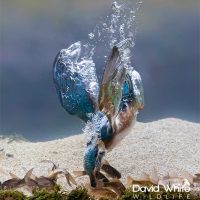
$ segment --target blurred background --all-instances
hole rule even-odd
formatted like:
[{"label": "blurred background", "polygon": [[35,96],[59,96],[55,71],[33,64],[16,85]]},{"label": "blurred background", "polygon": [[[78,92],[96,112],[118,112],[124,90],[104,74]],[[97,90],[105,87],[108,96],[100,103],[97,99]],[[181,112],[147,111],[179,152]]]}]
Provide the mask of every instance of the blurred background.
[{"label": "blurred background", "polygon": [[[0,134],[20,134],[29,140],[38,141],[59,138],[74,134],[81,133],[81,129],[84,125],[80,120],[75,117],[68,115],[61,106],[58,100],[52,79],[52,64],[56,54],[60,49],[65,48],[76,41],[88,39],[88,35],[99,21],[100,18],[109,14],[112,0],[41,0],[43,1],[35,0],[0,0],[0,31],[1,35],[0,42]],[[132,62],[136,69],[141,74],[143,81],[145,93],[145,109],[141,111],[138,117],[138,121],[147,122],[169,117],[174,117],[194,122],[200,122],[200,94],[199,39],[199,7],[200,5],[198,0],[144,0],[137,16],[137,33],[136,44],[133,50]],[[98,77],[101,77],[103,67],[101,63],[96,63],[98,70]]]}]

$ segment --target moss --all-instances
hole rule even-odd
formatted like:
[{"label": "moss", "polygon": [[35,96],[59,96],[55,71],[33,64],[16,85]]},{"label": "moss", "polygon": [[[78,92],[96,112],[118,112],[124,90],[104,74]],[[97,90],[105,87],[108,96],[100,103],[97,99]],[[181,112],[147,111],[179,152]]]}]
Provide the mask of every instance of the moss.
[{"label": "moss", "polygon": [[48,192],[48,191],[44,189],[42,190],[36,190],[33,192],[33,196],[30,197],[26,200],[92,200],[94,199],[90,197],[86,189],[84,188],[79,187],[75,189],[68,193],[64,192],[61,192],[60,187],[55,187],[55,188],[52,192]]},{"label": "moss", "polygon": [[118,199],[120,200],[128,200],[132,198],[133,197],[133,193],[130,188],[128,189],[126,189],[123,195],[121,195],[123,196]]},{"label": "moss", "polygon": [[52,191],[48,191],[45,189],[40,189],[40,190],[38,189],[33,191],[33,196],[27,198],[26,200],[63,200],[67,199],[67,195],[66,195],[60,191],[60,186],[57,185]]},{"label": "moss", "polygon": [[[59,186],[57,186],[50,192],[44,189],[40,190],[36,190],[34,191],[32,196],[31,197],[27,197],[23,194],[21,192],[9,190],[0,190],[0,200],[94,200],[94,198],[89,195],[87,189],[83,188],[84,187],[79,187],[75,189],[70,192],[62,192]],[[156,199],[163,200],[177,200],[175,199],[183,200],[187,199],[194,200],[200,200],[200,193],[198,192],[191,194],[193,193],[188,193],[170,192],[166,193],[163,189],[159,192],[150,192],[152,193],[147,192],[141,193],[143,192],[138,192],[134,193],[130,188],[126,189],[123,195],[116,200],[136,200],[134,199],[141,200],[158,200]],[[105,198],[104,198],[100,198],[100,200],[110,200]]]},{"label": "moss", "polygon": [[82,187],[80,187],[76,188],[75,190],[73,190],[68,194],[67,199],[68,200],[94,200],[94,198],[90,197],[88,193],[87,189],[86,189]]},{"label": "moss", "polygon": [[10,190],[0,190],[0,200],[24,200],[26,198],[25,195],[24,196],[21,192]]},{"label": "moss", "polygon": [[107,198],[101,197],[103,198],[98,199],[101,200],[110,200]]}]

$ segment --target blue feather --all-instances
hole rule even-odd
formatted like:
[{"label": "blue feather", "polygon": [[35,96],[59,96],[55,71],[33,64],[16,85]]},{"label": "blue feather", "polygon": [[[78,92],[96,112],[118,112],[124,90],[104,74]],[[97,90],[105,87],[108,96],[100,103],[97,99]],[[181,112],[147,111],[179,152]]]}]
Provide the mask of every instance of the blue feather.
[{"label": "blue feather", "polygon": [[[87,121],[91,119],[91,113],[95,113],[96,107],[96,101],[98,89],[93,89],[95,90],[91,91],[88,89],[88,84],[87,80],[86,75],[81,72],[76,66],[79,63],[68,63],[65,59],[65,55],[63,55],[63,51],[61,50],[59,54],[56,57],[54,62],[53,75],[54,81],[59,99],[62,106],[69,114],[76,115],[80,118],[86,122]],[[91,73],[90,75],[95,79],[96,75]],[[97,85],[97,81],[95,84]]]},{"label": "blue feather", "polygon": [[89,174],[92,172],[93,172],[95,165],[97,155],[98,151],[98,147],[97,146],[93,146],[91,147],[87,147],[86,151],[85,149],[84,160],[84,167],[85,171]]}]

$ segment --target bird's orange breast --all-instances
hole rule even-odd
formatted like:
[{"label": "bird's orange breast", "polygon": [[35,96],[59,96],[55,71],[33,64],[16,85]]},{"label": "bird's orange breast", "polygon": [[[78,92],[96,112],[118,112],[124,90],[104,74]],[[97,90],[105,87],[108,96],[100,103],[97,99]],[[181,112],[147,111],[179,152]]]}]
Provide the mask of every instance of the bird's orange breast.
[{"label": "bird's orange breast", "polygon": [[126,131],[126,130],[134,120],[136,116],[137,110],[136,106],[135,108],[133,102],[130,102],[132,103],[128,106],[116,116],[116,118],[114,122],[114,127],[115,133],[114,133],[112,138],[108,141],[104,141],[106,149],[110,150],[114,148],[130,131]]}]

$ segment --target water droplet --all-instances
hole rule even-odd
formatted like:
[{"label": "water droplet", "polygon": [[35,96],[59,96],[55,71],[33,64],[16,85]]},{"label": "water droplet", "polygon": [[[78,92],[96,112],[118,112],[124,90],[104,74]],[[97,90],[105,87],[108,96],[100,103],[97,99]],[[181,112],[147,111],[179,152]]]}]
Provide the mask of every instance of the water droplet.
[{"label": "water droplet", "polygon": [[94,34],[93,33],[89,33],[89,35],[88,33],[89,39],[93,39],[94,38]]},{"label": "water droplet", "polygon": [[115,0],[112,4],[112,10],[115,11],[119,11],[121,6],[119,5],[118,4]]}]

